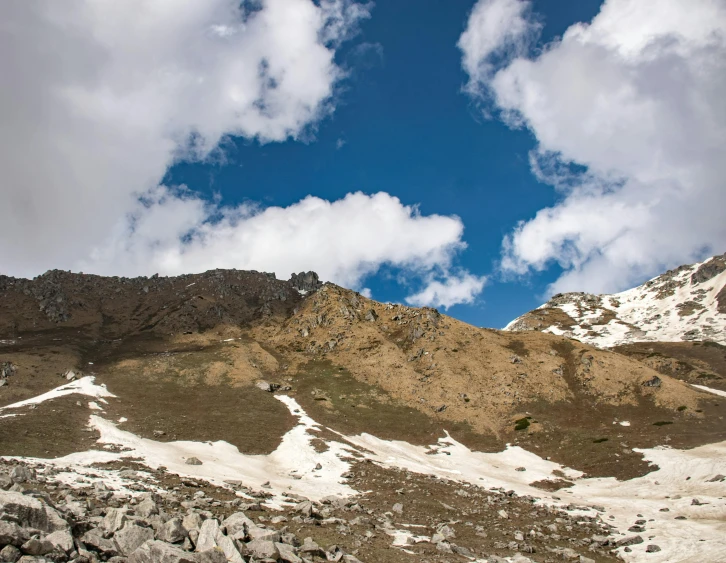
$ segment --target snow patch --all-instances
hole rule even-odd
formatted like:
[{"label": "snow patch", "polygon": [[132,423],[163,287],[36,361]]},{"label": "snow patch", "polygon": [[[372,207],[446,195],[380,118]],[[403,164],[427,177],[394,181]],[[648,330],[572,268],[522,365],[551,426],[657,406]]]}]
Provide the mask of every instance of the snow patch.
[{"label": "snow patch", "polygon": [[86,376],[70,383],[59,387],[36,397],[8,405],[4,407],[0,407],[0,412],[7,409],[15,409],[30,405],[39,404],[46,401],[72,394],[80,394],[96,398],[107,397],[117,397],[106,389],[106,385],[95,385],[95,376]]},{"label": "snow patch", "polygon": [[691,384],[691,386],[700,390],[720,396],[725,397],[726,397],[726,391],[719,390],[700,385],[695,384]]}]

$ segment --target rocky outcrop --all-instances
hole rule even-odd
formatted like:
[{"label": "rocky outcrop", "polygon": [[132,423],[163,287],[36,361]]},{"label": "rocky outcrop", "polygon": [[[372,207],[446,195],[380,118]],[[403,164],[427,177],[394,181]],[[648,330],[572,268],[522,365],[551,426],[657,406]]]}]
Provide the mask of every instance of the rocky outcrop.
[{"label": "rocky outcrop", "polygon": [[302,292],[311,292],[317,290],[324,285],[319,279],[317,273],[310,271],[308,272],[303,272],[296,274],[293,273],[289,281],[289,282],[293,287]]}]

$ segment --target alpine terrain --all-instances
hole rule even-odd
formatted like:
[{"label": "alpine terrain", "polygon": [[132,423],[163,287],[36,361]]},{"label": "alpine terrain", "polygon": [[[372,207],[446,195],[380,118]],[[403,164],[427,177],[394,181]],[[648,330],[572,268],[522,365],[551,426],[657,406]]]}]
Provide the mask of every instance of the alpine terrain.
[{"label": "alpine terrain", "polygon": [[0,276],[0,561],[153,562],[485,562],[726,561],[726,288],[726,255],[668,272],[635,289],[614,295],[562,294],[499,331],[474,327],[433,310],[378,302],[320,279],[311,271],[285,281],[254,271],[218,270],[176,277],[120,278],[51,271],[32,280]]}]

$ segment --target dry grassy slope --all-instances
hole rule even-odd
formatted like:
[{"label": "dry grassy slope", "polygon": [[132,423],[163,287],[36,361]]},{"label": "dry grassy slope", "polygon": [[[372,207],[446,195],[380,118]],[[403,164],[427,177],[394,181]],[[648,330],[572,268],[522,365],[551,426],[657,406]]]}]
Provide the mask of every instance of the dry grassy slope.
[{"label": "dry grassy slope", "polygon": [[[427,308],[420,309],[375,302],[356,293],[327,283],[321,290],[306,299],[292,317],[281,325],[270,323],[253,328],[252,337],[283,354],[292,372],[313,357],[325,357],[337,365],[345,367],[359,380],[379,386],[403,403],[444,420],[468,422],[475,431],[499,434],[521,415],[525,405],[542,400],[549,402],[572,401],[583,394],[598,403],[614,405],[637,405],[644,399],[656,406],[674,410],[683,405],[695,410],[702,395],[679,381],[658,373],[637,361],[557,336],[540,333],[510,333],[476,328]],[[641,384],[657,375],[663,380],[659,388],[646,387]]]}]

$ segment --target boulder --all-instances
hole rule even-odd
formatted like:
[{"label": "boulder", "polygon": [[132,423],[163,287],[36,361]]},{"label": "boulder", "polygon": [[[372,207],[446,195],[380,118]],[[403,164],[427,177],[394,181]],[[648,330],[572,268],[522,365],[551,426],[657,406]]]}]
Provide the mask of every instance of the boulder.
[{"label": "boulder", "polygon": [[122,529],[117,531],[113,536],[113,540],[118,550],[122,555],[127,556],[133,552],[139,547],[146,542],[154,539],[154,533],[152,529],[139,526],[135,524],[127,523]]},{"label": "boulder", "polygon": [[215,519],[209,519],[204,521],[200,529],[198,537],[196,541],[196,551],[201,552],[217,547],[216,537],[220,532],[220,527],[219,522]]},{"label": "boulder", "polygon": [[182,519],[177,517],[171,519],[162,525],[157,534],[157,539],[170,543],[176,543],[181,542],[188,536],[188,532],[184,527],[182,523]]},{"label": "boulder", "polygon": [[74,549],[74,544],[72,535],[69,530],[59,530],[48,535],[43,539],[53,545],[57,549],[64,552],[69,553]]},{"label": "boulder", "polygon": [[13,563],[21,558],[22,554],[18,548],[14,546],[10,545],[6,545],[0,552],[0,561],[6,562]]},{"label": "boulder", "polygon": [[134,508],[135,513],[143,518],[148,518],[153,515],[158,514],[158,508],[156,504],[152,499],[147,497]]},{"label": "boulder", "polygon": [[7,545],[20,546],[30,537],[30,533],[13,522],[8,522],[0,519],[0,545]]},{"label": "boulder", "polygon": [[193,554],[188,553],[177,547],[157,540],[152,540],[146,542],[137,548],[128,558],[128,563],[199,563],[199,559]]},{"label": "boulder", "polygon": [[127,514],[126,508],[109,508],[106,512],[106,514],[102,523],[102,526],[106,533],[111,534],[122,528],[127,520],[126,512]]},{"label": "boulder", "polygon": [[39,499],[13,491],[0,491],[0,512],[4,512],[7,519],[11,519],[18,523],[21,527],[32,528],[48,533],[69,528],[68,524],[57,511],[49,506]]},{"label": "boulder", "polygon": [[277,560],[280,554],[274,542],[266,540],[257,539],[248,543],[247,547],[252,555],[257,559],[270,559]]}]

